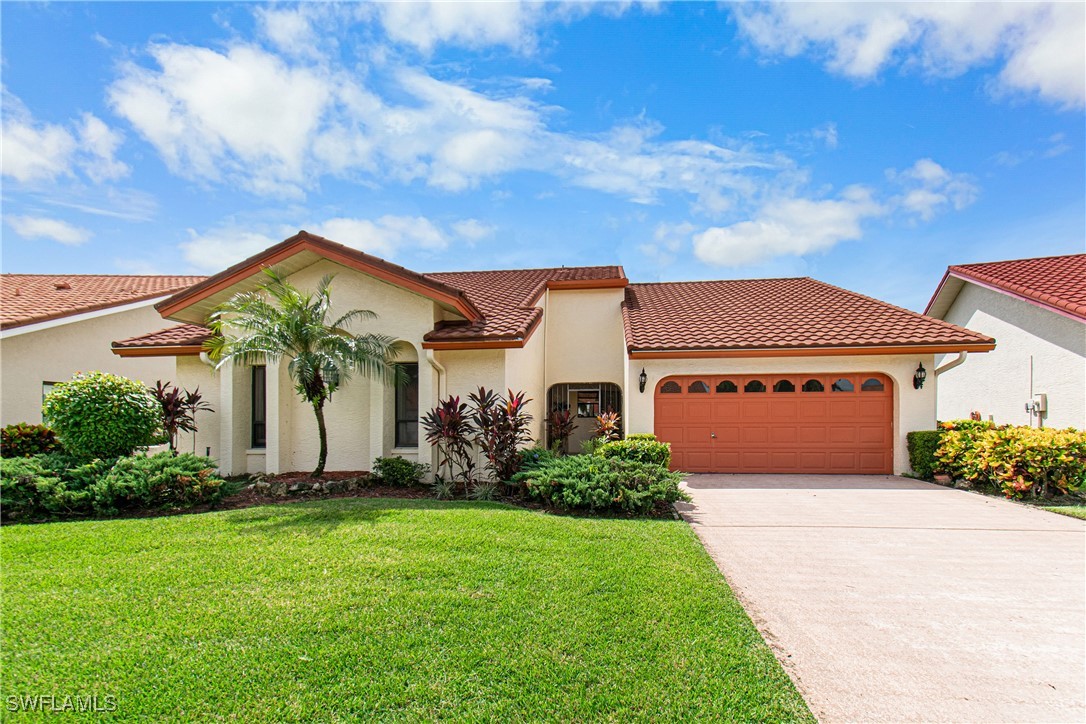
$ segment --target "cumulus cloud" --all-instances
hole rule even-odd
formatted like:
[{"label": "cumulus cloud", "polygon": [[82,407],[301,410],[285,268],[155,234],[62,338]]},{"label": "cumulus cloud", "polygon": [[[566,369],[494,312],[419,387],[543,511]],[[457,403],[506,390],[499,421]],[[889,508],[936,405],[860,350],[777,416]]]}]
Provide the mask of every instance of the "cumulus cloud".
[{"label": "cumulus cloud", "polygon": [[477,242],[490,237],[495,233],[497,227],[472,218],[452,223],[450,226],[457,236],[471,243]]},{"label": "cumulus cloud", "polygon": [[114,180],[129,174],[128,166],[115,158],[124,137],[91,113],[83,113],[79,120],[66,125],[37,121],[19,98],[5,90],[3,94],[4,114],[2,124],[2,174],[21,183],[38,183],[54,181],[62,177],[73,177],[78,166],[94,181]]},{"label": "cumulus cloud", "polygon": [[701,261],[718,266],[733,267],[749,265],[782,255],[799,255],[828,250],[839,242],[859,239],[862,235],[862,222],[885,213],[885,207],[874,199],[871,189],[863,186],[846,187],[837,199],[814,200],[803,198],[789,198],[768,202],[754,219],[720,227],[711,227],[693,236],[694,255]]},{"label": "cumulus cloud", "polygon": [[667,266],[675,261],[689,237],[697,228],[694,224],[687,222],[674,223],[662,222],[655,227],[652,242],[640,244],[638,248],[640,252],[650,258],[659,266]]},{"label": "cumulus cloud", "polygon": [[4,219],[12,229],[20,236],[26,239],[50,239],[69,246],[76,246],[82,244],[92,236],[90,231],[61,220],[44,217],[16,215],[7,215]]},{"label": "cumulus cloud", "polygon": [[498,3],[455,2],[434,2],[382,3],[378,5],[381,21],[389,37],[395,41],[412,45],[424,52],[430,52],[439,42],[471,47],[502,45],[521,50],[528,50],[534,47],[534,30],[547,18],[548,8],[542,3],[503,2]]},{"label": "cumulus cloud", "polygon": [[929,158],[919,159],[912,167],[900,172],[891,170],[887,172],[888,177],[902,185],[905,191],[897,200],[905,210],[925,221],[930,221],[939,213],[949,208],[961,210],[973,203],[979,194],[979,189],[968,174],[953,173]]},{"label": "cumulus cloud", "polygon": [[889,66],[896,65],[941,77],[954,77],[974,68],[996,65],[1000,68],[990,87],[995,95],[1026,92],[1063,106],[1081,108],[1086,102],[1086,5],[1079,3],[809,3],[776,2],[768,4],[738,4],[732,9],[740,29],[753,44],[767,54],[792,57],[810,53],[822,58],[830,71],[860,80],[872,79]]}]

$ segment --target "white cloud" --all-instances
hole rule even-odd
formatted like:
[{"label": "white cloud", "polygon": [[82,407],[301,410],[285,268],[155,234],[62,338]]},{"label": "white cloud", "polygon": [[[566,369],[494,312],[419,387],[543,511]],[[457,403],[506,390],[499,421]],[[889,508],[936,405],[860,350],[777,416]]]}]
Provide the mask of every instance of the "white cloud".
[{"label": "white cloud", "polygon": [[871,190],[862,186],[853,186],[845,189],[838,199],[818,200],[791,198],[772,201],[765,205],[754,219],[722,227],[712,227],[693,236],[694,253],[699,260],[713,265],[732,267],[748,265],[784,255],[799,255],[828,250],[838,243],[862,238],[862,221],[885,213],[885,207],[875,200]]},{"label": "white cloud", "polygon": [[44,238],[53,240],[65,245],[74,246],[82,244],[92,236],[91,232],[86,229],[75,226],[67,222],[51,218],[19,215],[15,216],[8,215],[4,219],[18,235],[26,239]]},{"label": "white cloud", "polygon": [[686,242],[697,227],[689,222],[672,223],[662,222],[656,226],[653,235],[653,241],[649,243],[643,243],[638,246],[639,251],[650,258],[658,266],[667,266],[675,261]]},{"label": "white cloud", "polygon": [[809,53],[824,57],[828,70],[859,80],[871,80],[887,67],[898,64],[937,76],[954,77],[974,68],[1001,65],[991,88],[995,94],[1024,91],[1069,108],[1086,105],[1086,6],[1082,3],[929,3],[803,3],[777,2],[769,4],[738,4],[732,7],[739,27],[755,46],[769,54],[793,57]]},{"label": "white cloud", "polygon": [[496,232],[496,227],[472,218],[455,222],[450,225],[457,236],[471,243],[475,243],[491,236]]},{"label": "white cloud", "polygon": [[902,207],[908,212],[914,214],[924,221],[929,221],[942,211],[950,208],[961,210],[973,203],[979,194],[979,189],[968,174],[952,173],[928,157],[917,161],[912,167],[901,172],[889,171],[887,175],[890,179],[899,183],[904,187],[904,192],[899,200]]},{"label": "white cloud", "polygon": [[534,30],[547,16],[547,7],[542,3],[500,2],[494,3],[472,2],[396,2],[382,3],[378,6],[382,23],[388,36],[395,41],[412,45],[424,52],[430,52],[439,42],[471,47],[503,45],[520,50],[529,50],[535,46]]},{"label": "white cloud", "polygon": [[423,217],[385,215],[373,221],[363,219],[343,218],[330,219],[316,226],[313,232],[360,250],[386,258],[395,257],[402,248],[411,247],[432,250],[444,249],[448,243],[445,233],[429,220]]},{"label": "white cloud", "polygon": [[128,175],[130,168],[116,158],[116,153],[123,140],[123,135],[90,113],[83,113],[79,120],[71,123],[71,129],[63,125],[36,121],[19,98],[4,90],[3,95],[4,111],[2,129],[2,174],[21,183],[31,184],[56,181],[60,177],[74,177],[77,165],[93,181],[115,180]]}]

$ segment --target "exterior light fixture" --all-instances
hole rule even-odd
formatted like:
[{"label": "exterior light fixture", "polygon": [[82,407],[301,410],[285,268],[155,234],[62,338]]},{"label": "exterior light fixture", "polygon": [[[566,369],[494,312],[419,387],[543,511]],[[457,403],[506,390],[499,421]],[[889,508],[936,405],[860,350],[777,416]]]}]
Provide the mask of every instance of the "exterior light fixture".
[{"label": "exterior light fixture", "polygon": [[645,369],[643,368],[638,378],[639,382],[639,392],[644,393],[647,382],[647,375]]},{"label": "exterior light fixture", "polygon": [[927,373],[921,362],[914,375],[913,381],[914,389],[922,389],[926,379]]}]

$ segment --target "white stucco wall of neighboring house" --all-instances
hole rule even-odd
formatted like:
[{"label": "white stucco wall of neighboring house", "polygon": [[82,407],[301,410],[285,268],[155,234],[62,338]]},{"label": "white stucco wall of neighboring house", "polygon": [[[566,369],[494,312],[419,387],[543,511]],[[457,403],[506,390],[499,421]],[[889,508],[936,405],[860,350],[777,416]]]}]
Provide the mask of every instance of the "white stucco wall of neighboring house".
[{"label": "white stucco wall of neighboring house", "polygon": [[[972,411],[979,411],[985,420],[990,416],[999,424],[1037,425],[1037,419],[1026,412],[1025,405],[1033,393],[1046,393],[1048,409],[1042,423],[1047,427],[1074,427],[1086,430],[1086,324],[1006,294],[966,282],[944,317],[947,321],[996,338],[996,350],[985,354],[970,355],[964,363],[940,376],[937,416],[943,420],[967,418]],[[955,356],[947,355],[940,363]]]},{"label": "white stucco wall of neighboring house", "polygon": [[621,311],[624,289],[553,290],[548,293],[549,319],[545,320],[548,339],[547,351],[546,378],[548,385],[584,382],[612,382],[622,386],[625,355],[624,331]]},{"label": "white stucco wall of neighboring house", "polygon": [[4,426],[20,422],[41,423],[42,383],[67,381],[77,372],[101,371],[128,377],[152,386],[158,380],[172,380],[175,375],[174,357],[121,358],[111,353],[111,343],[169,326],[154,309],[152,301],[125,311],[103,312],[83,316],[79,321],[55,322],[11,329],[0,334],[0,425]]},{"label": "white stucco wall of neighboring house", "polygon": [[[925,386],[920,391],[913,388],[912,379],[918,364],[922,362],[929,371],[933,369],[934,357],[930,355],[879,355],[697,359],[629,359],[626,406],[628,410],[627,433],[654,433],[654,391],[659,380],[672,375],[729,375],[875,372],[887,375],[894,381],[894,470],[901,473],[909,470],[906,436],[909,431],[935,429],[936,393],[934,375],[929,373]],[[643,368],[647,372],[647,384],[643,393],[638,392],[638,376]]]}]

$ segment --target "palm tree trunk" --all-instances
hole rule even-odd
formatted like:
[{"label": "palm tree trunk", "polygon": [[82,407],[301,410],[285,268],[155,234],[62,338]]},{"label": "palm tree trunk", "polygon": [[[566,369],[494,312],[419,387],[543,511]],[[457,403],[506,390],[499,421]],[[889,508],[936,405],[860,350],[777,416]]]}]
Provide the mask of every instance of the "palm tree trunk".
[{"label": "palm tree trunk", "polygon": [[317,419],[320,445],[319,457],[317,467],[310,477],[316,478],[323,474],[327,457],[327,433],[323,410],[323,402],[318,402],[313,405],[314,411]]}]

